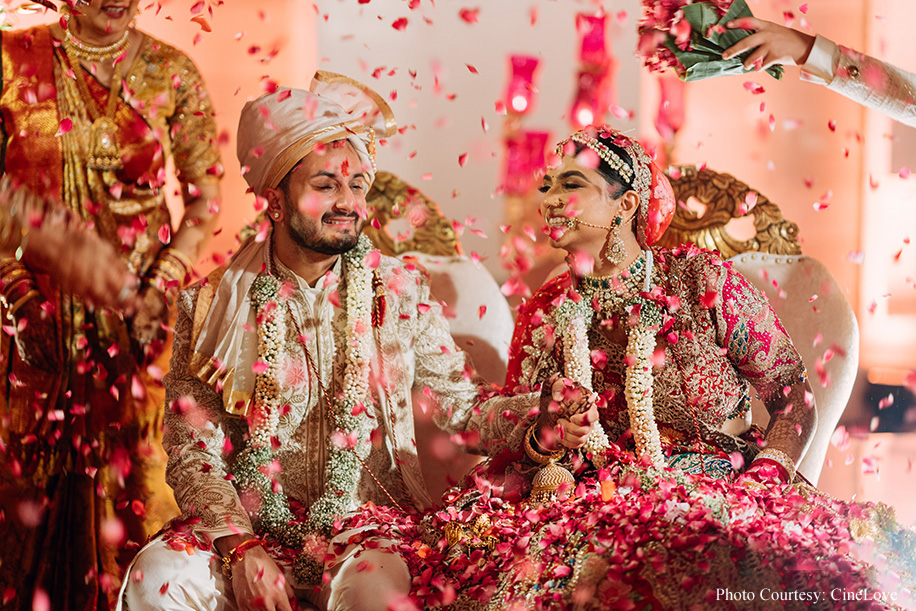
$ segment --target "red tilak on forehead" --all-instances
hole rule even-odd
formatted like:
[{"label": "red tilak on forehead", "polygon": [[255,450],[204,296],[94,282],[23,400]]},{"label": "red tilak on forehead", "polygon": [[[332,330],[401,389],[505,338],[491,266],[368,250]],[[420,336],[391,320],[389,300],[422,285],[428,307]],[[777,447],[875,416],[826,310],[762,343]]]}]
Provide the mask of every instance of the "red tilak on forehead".
[{"label": "red tilak on forehead", "polygon": [[349,166],[349,161],[348,159],[344,159],[340,166],[342,176],[346,177],[350,175]]}]

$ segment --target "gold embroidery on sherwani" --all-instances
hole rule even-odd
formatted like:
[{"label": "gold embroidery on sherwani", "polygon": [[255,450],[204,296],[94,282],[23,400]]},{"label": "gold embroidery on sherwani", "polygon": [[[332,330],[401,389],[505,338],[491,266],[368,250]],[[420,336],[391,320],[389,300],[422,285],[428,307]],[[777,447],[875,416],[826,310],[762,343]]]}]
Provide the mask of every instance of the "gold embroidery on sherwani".
[{"label": "gold embroidery on sherwani", "polygon": [[[432,502],[425,488],[417,457],[411,392],[429,388],[436,400],[429,403],[435,422],[449,434],[476,431],[480,438],[478,448],[483,451],[500,451],[513,443],[520,447],[522,434],[530,423],[526,417],[537,400],[535,395],[497,396],[482,405],[476,402],[479,379],[469,376],[467,356],[456,348],[438,303],[430,298],[428,280],[417,271],[407,271],[400,261],[384,256],[378,270],[384,283],[397,283],[401,289],[388,295],[388,311],[378,335],[385,356],[380,369],[375,347],[372,351],[373,369],[369,380],[373,388],[388,379],[390,405],[383,393],[372,391],[378,438],[365,462],[385,488],[403,505],[427,506]],[[199,409],[196,419],[176,410],[167,411],[165,446],[169,453],[169,478],[185,516],[197,515],[202,518],[195,531],[210,538],[232,533],[232,527],[251,532],[253,527],[231,481],[225,480],[240,449],[244,447],[245,421],[227,414],[217,391],[192,374],[188,368],[189,338],[193,336],[192,322],[199,285],[181,293],[171,370],[164,380],[169,402],[183,396],[194,398]],[[311,397],[306,404],[304,391],[283,398],[291,405],[288,416],[280,419],[278,434],[281,440],[279,480],[290,498],[306,504],[319,493],[322,477],[318,471],[327,461],[311,449],[326,445],[327,429],[316,433],[310,414],[320,413]],[[343,357],[328,357],[337,353],[334,347],[345,341],[343,311],[326,302],[327,296],[319,298],[317,344],[308,344],[321,371],[322,383],[336,389]],[[391,502],[365,471],[357,490],[353,490],[356,507],[368,501],[384,506]],[[334,282],[326,291],[339,290],[342,302],[347,288]],[[395,442],[402,462],[400,474],[393,461]],[[287,336],[288,353],[297,338]],[[236,363],[240,367],[251,367],[251,363]]]}]

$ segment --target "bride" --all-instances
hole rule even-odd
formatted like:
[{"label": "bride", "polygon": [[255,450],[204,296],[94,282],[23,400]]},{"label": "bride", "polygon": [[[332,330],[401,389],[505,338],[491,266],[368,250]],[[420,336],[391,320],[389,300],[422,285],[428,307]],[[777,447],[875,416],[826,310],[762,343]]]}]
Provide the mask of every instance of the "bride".
[{"label": "bride", "polygon": [[[882,505],[841,503],[807,485],[795,472],[817,423],[804,363],[764,296],[716,254],[687,245],[670,251],[652,248],[669,224],[676,205],[668,180],[637,142],[607,127],[590,127],[571,136],[556,147],[559,163],[544,175],[542,212],[554,247],[567,251],[569,270],[545,284],[520,309],[512,342],[506,393],[542,389],[543,407],[521,446],[489,460],[446,497],[443,509],[424,515],[404,515],[385,508],[371,507],[354,520],[387,524],[362,535],[373,538],[381,530],[407,560],[414,576],[413,603],[427,608],[480,609],[650,609],[895,608],[913,594],[916,536],[898,528],[890,510]],[[766,432],[750,423],[751,386],[772,416]]]}]

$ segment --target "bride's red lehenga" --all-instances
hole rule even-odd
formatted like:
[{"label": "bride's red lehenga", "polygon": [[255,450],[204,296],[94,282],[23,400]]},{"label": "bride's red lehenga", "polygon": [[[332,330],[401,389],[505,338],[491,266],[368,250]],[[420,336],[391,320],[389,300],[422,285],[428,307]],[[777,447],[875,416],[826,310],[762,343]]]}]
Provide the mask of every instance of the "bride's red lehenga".
[{"label": "bride's red lehenga", "polygon": [[[766,486],[742,473],[761,449],[763,432],[748,424],[751,385],[771,412],[783,404],[785,388],[804,388],[805,366],[764,295],[714,253],[687,246],[672,251],[647,249],[630,269],[630,301],[615,299],[607,292],[628,283],[608,278],[575,279],[568,272],[545,284],[520,308],[510,352],[506,392],[535,390],[555,372],[569,372],[563,312],[572,303],[585,303],[588,320],[586,349],[593,390],[601,395],[600,421],[611,442],[601,458],[570,451],[563,462],[577,477],[569,498],[537,505],[526,502],[537,465],[520,449],[488,459],[447,496],[441,509],[418,515],[373,506],[344,524],[345,530],[367,524],[385,524],[360,534],[396,541],[392,548],[406,558],[414,578],[411,602],[420,608],[496,609],[902,609],[916,603],[916,533],[899,527],[890,508],[880,504],[839,502],[797,478],[793,484],[765,478]],[[663,464],[653,465],[650,456],[636,451],[625,393],[628,359],[623,346],[609,339],[608,325],[629,331],[644,322],[648,308],[657,308],[656,346],[651,365],[651,400]],[[652,170],[653,197],[658,195],[656,167],[645,159]]]}]

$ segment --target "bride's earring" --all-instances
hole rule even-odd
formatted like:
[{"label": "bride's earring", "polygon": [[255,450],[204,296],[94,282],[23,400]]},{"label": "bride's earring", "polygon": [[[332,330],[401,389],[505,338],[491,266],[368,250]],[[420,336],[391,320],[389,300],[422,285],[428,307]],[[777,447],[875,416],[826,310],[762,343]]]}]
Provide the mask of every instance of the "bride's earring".
[{"label": "bride's earring", "polygon": [[620,235],[623,219],[622,214],[618,214],[614,219],[612,223],[612,228],[608,234],[607,243],[604,254],[607,261],[613,265],[619,265],[624,261],[625,255],[625,249],[623,241]]}]

